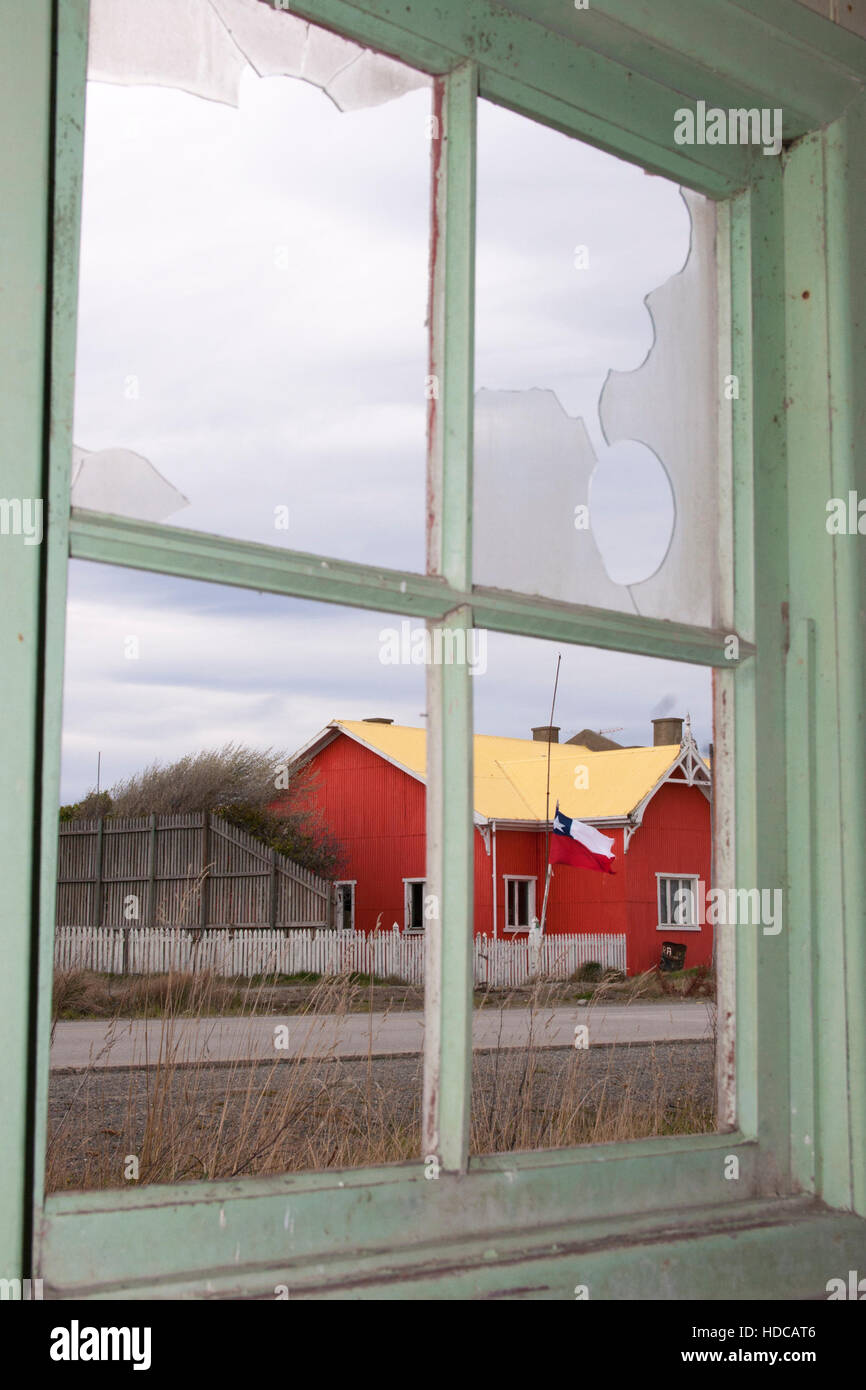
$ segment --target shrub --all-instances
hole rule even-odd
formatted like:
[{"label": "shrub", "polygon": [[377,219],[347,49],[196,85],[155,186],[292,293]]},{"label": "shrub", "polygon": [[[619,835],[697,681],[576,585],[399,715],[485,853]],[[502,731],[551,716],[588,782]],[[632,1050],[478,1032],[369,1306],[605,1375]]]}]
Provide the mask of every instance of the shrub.
[{"label": "shrub", "polygon": [[344,852],[339,842],[324,829],[318,817],[295,810],[272,811],[265,807],[246,804],[235,804],[213,808],[221,817],[287,857],[295,863],[327,878],[337,877],[344,857]]},{"label": "shrub", "polygon": [[233,806],[265,807],[276,798],[275,774],[277,767],[290,767],[288,758],[272,749],[258,750],[230,742],[220,749],[206,750],[184,756],[170,764],[154,763],[143,771],[117,783],[111,790],[111,811],[115,816],[134,817],[153,814],[169,814],[220,809]]},{"label": "shrub", "polygon": [[112,808],[112,802],[110,794],[106,791],[98,792],[93,788],[79,803],[68,804],[60,807],[60,819],[61,823],[77,819],[96,819],[110,815]]},{"label": "shrub", "polygon": [[593,982],[597,982],[602,979],[604,972],[603,966],[598,961],[590,961],[584,963],[575,973],[573,978],[580,981]]},{"label": "shrub", "polygon": [[677,972],[659,972],[658,983],[664,994],[698,998],[712,998],[715,994],[715,980],[711,967],[704,965]]}]

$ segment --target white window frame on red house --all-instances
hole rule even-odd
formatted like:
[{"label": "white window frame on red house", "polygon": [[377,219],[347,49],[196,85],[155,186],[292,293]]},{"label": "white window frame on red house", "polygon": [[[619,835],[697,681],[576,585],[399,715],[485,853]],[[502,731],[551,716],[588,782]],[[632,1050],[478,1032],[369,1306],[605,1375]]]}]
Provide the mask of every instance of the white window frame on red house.
[{"label": "white window frame on red house", "polygon": [[[403,881],[404,889],[404,932],[415,935],[424,934],[424,887],[426,883],[426,877],[404,877]],[[410,887],[415,884],[422,884],[422,892],[421,925],[412,927],[411,922],[411,896]]]},{"label": "white window frame on red house", "polygon": [[[510,934],[528,932],[536,914],[537,878],[527,875],[502,874],[505,887],[504,918],[504,931]],[[527,925],[509,925],[509,887],[510,883],[527,883],[529,886],[527,906]]]},{"label": "white window frame on red house", "polygon": [[[675,880],[679,883],[686,883],[693,884],[693,901],[696,905],[700,876],[695,874],[689,874],[669,872],[656,872],[657,887],[656,892],[656,899],[657,917],[661,919],[660,900],[661,881],[666,880]],[[671,922],[658,921],[656,930],[663,931],[700,932],[702,927],[698,922],[682,924]],[[669,900],[668,894],[665,901]]]}]

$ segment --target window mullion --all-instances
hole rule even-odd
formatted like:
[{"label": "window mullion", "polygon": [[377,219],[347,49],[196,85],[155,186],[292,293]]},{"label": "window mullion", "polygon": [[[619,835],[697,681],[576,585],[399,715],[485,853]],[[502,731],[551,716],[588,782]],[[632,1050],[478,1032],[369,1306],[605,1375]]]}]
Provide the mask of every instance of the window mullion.
[{"label": "window mullion", "polygon": [[58,807],[60,802],[61,748],[69,538],[69,501],[78,300],[76,294],[57,289],[69,283],[77,287],[82,191],[89,4],[83,0],[57,6],[57,58],[53,140],[52,237],[52,300],[50,306],[50,363],[47,386],[50,393],[51,428],[48,447],[46,559],[45,564],[43,738],[39,756],[41,772],[41,835],[39,855],[39,945],[33,1157],[34,1204],[42,1205],[46,1157],[57,872]]},{"label": "window mullion", "polygon": [[429,484],[433,502],[428,539],[428,570],[443,576],[454,589],[467,594],[472,584],[471,537],[472,470],[471,460],[474,401],[474,308],[476,117],[477,73],[474,65],[466,63],[435,83],[433,130],[433,219],[431,253]]},{"label": "window mullion", "polygon": [[[789,615],[787,505],[788,439],[785,348],[786,340],[783,173],[778,161],[765,160],[750,194],[751,340],[753,379],[752,421],[754,470],[753,546],[754,550],[754,638],[760,653],[752,680],[742,668],[738,675],[736,738],[737,807],[735,860],[738,887],[776,887],[787,883],[788,792],[786,782],[785,667],[790,638]],[[790,1075],[787,1042],[791,1020],[788,993],[789,943],[785,932],[779,936],[737,931],[737,1026],[739,1122],[744,1129],[755,1124],[782,1186],[790,1174]]]},{"label": "window mullion", "polygon": [[[445,1170],[465,1171],[468,1161],[472,1051],[473,767],[472,690],[467,660],[428,667],[427,911],[426,1012],[423,1146],[425,1154],[436,1154]],[[428,568],[444,577],[452,588],[466,592],[471,586],[471,546],[475,213],[475,167],[477,71],[467,63],[436,83],[433,134],[433,225],[431,255],[431,395],[428,486],[432,504],[428,545]],[[445,616],[443,627],[466,635],[472,623],[471,609],[464,603]]]},{"label": "window mullion", "polygon": [[[40,677],[38,639],[42,585],[40,547],[8,532],[8,519],[0,543],[0,582],[3,594],[0,635],[4,659],[4,714],[0,735],[5,797],[0,815],[0,880],[3,886],[0,914],[3,969],[0,981],[0,1052],[3,1068],[3,1100],[0,1129],[5,1176],[0,1194],[0,1261],[4,1277],[18,1277],[30,1272],[21,1267],[27,1218],[31,1117],[28,1101],[31,1038],[32,934],[28,931],[39,852],[34,842],[39,799],[32,775],[38,764]],[[44,418],[45,306],[45,241],[50,208],[48,178],[51,141],[51,33],[47,6],[3,7],[4,45],[0,58],[0,112],[5,130],[17,132],[0,145],[0,175],[6,196],[0,209],[0,240],[4,270],[4,299],[0,330],[3,400],[3,487],[5,498],[35,508],[42,499],[41,427]]]}]

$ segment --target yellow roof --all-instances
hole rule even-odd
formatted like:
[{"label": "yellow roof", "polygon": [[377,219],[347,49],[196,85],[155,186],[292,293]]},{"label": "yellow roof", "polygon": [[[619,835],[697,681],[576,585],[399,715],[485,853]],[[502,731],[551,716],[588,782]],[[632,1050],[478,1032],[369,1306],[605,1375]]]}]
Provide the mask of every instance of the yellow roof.
[{"label": "yellow roof", "polygon": [[[550,771],[550,816],[558,800],[565,815],[587,820],[626,818],[667,773],[680,753],[680,745],[651,746],[593,753],[580,745],[556,744],[551,746]],[[474,741],[475,785],[475,811],[486,819],[525,821],[546,819],[547,745],[532,740],[476,735]],[[335,720],[330,727],[341,729],[422,779],[426,774],[426,729],[405,726]]]}]

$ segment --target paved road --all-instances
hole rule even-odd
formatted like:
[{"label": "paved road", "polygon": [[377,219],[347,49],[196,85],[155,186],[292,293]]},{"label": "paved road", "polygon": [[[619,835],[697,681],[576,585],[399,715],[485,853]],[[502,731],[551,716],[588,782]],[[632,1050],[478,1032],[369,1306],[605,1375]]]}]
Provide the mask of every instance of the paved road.
[{"label": "paved road", "polygon": [[[298,1015],[175,1020],[169,1027],[160,1020],[58,1022],[51,1052],[51,1063],[54,1068],[117,1067],[154,1064],[167,1049],[176,1063],[270,1060],[279,1049],[279,1056],[365,1056],[371,1045],[374,1055],[418,1054],[423,1044],[424,1017],[421,1011],[393,1012],[302,1017]],[[693,1040],[712,1037],[712,1006],[704,1002],[687,1002],[585,1007],[570,1005],[538,1010],[532,1018],[528,1010],[517,1008],[475,1010],[473,1025],[474,1048],[523,1048],[532,1036],[535,1046],[569,1046],[574,1043],[576,1025],[586,1024],[589,1043]]]}]

